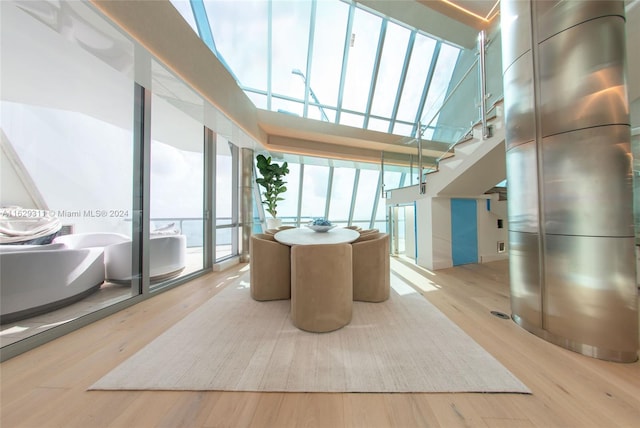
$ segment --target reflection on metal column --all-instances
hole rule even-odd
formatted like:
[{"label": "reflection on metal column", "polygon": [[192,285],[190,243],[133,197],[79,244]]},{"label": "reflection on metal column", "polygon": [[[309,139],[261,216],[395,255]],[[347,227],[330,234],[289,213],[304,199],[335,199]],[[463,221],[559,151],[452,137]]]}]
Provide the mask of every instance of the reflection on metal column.
[{"label": "reflection on metal column", "polygon": [[633,221],[632,170],[625,62],[624,1],[591,1],[587,2],[502,0],[501,7],[507,159],[511,299],[513,319],[529,331],[551,342],[592,357],[621,362],[632,362],[638,359],[638,312]]}]

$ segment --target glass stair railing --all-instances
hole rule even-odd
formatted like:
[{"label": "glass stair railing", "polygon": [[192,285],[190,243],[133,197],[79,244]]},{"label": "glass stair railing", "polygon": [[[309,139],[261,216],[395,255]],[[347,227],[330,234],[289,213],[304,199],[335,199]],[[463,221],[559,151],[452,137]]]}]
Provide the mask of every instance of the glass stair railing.
[{"label": "glass stair railing", "polygon": [[[459,60],[459,64],[451,81],[457,83],[450,85],[446,92],[426,101],[434,107],[424,112],[415,137],[404,137],[397,143],[415,149],[415,155],[410,156],[408,165],[400,166],[400,162],[393,163],[394,157],[389,153],[383,153],[384,161],[384,170],[392,169],[407,175],[411,179],[403,180],[403,188],[424,183],[426,175],[438,171],[441,160],[454,156],[456,146],[474,139],[474,130],[481,126],[483,135],[490,131],[486,127],[487,121],[496,117],[495,106],[502,101],[502,85],[500,36],[499,32],[489,41],[479,40],[479,51],[465,51]],[[384,191],[394,190],[389,188]],[[484,49],[480,48],[484,43]],[[422,174],[418,171],[422,168]]]}]

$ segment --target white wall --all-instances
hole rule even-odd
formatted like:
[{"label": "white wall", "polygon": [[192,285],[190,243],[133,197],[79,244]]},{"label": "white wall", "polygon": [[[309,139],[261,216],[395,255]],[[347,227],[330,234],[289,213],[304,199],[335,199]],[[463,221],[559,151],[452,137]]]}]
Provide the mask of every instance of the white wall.
[{"label": "white wall", "polygon": [[431,226],[433,237],[433,257],[431,269],[440,269],[447,268],[452,266],[452,247],[451,224],[451,207],[450,198],[431,198],[432,210]]},{"label": "white wall", "polygon": [[[497,193],[490,196],[490,212],[486,208],[486,199],[478,199],[478,251],[479,263],[484,263],[499,260],[508,259],[508,232],[507,201],[499,201]],[[504,242],[505,247],[505,251],[501,253],[498,252],[498,242]],[[498,219],[502,219],[503,227],[499,229],[497,225]]]},{"label": "white wall", "polygon": [[428,269],[433,269],[433,234],[431,233],[432,227],[430,219],[433,217],[432,212],[432,205],[430,199],[419,199],[415,201],[416,208],[415,217],[417,243],[417,253],[416,264],[417,264]]},{"label": "white wall", "polygon": [[[415,201],[416,205],[417,251],[418,256],[416,261],[419,266],[434,270],[453,267],[452,252],[451,221],[451,198],[422,198]],[[498,200],[497,194],[476,197],[477,209],[478,253],[478,263],[484,263],[499,260],[508,259],[508,233],[507,202]],[[405,198],[409,197],[418,189],[414,188],[412,193],[410,189],[404,189],[392,192],[398,197],[387,200],[392,204],[399,203],[406,203]],[[505,242],[505,249],[503,253],[498,253],[498,242]],[[503,227],[499,229],[497,225],[497,219],[503,219]],[[491,199],[489,212],[487,208],[487,199]],[[411,235],[408,230],[407,236]]]},{"label": "white wall", "polygon": [[415,260],[416,250],[415,227],[415,209],[413,205],[409,205],[404,207],[405,225],[404,235],[405,241],[405,255]]}]

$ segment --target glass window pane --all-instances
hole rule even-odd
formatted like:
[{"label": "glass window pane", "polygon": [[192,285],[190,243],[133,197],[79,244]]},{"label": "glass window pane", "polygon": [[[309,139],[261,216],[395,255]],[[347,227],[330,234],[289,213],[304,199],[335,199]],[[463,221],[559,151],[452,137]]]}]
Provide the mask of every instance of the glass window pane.
[{"label": "glass window pane", "polygon": [[402,175],[402,172],[396,171],[384,171],[384,187],[385,191],[390,191],[388,190],[399,188]]},{"label": "glass window pane", "polygon": [[[460,49],[446,44],[442,44],[435,69],[433,79],[427,96],[422,115],[423,125],[427,125],[437,111],[441,107],[448,90],[453,72],[459,55]],[[438,122],[435,120],[430,124],[434,125]]]},{"label": "glass window pane", "polygon": [[285,100],[274,97],[273,96],[271,106],[271,110],[274,111],[294,115],[299,117],[303,117],[304,106],[302,103]]},{"label": "glass window pane", "polygon": [[236,1],[205,1],[205,7],[217,48],[233,72],[244,86],[266,89],[268,49],[268,2],[261,0],[245,0],[240,2]]},{"label": "glass window pane", "polygon": [[391,117],[398,90],[410,35],[410,30],[388,21],[385,38],[373,100],[371,113],[378,116]]},{"label": "glass window pane", "polygon": [[[295,69],[299,70],[304,74],[306,69],[308,48],[311,2],[283,0],[272,2],[272,12],[273,16],[272,27],[273,50],[272,55],[272,93],[304,99],[304,92],[305,84],[301,76],[291,73]],[[245,9],[244,1],[238,3],[242,4]]]},{"label": "glass window pane", "polygon": [[305,223],[306,221],[311,219],[325,216],[325,209],[326,203],[329,172],[329,167],[325,166],[320,166],[305,164],[303,182],[301,213],[301,223]]},{"label": "glass window pane", "polygon": [[[382,232],[387,232],[387,212],[388,208],[386,204],[387,200],[381,198],[378,202],[378,204],[374,220],[374,228],[376,228]],[[384,187],[385,191],[387,191],[395,188],[399,188],[402,174],[401,172],[391,171],[386,171],[384,175],[385,179]]]},{"label": "glass window pane", "polygon": [[245,91],[245,93],[256,107],[262,109],[267,109],[267,96],[265,95],[249,91]]},{"label": "glass window pane", "polygon": [[232,224],[233,202],[233,182],[232,171],[233,161],[231,148],[227,139],[218,134],[216,136],[216,156],[215,185],[216,189],[215,212],[216,213],[215,226],[216,253],[215,258],[219,260],[232,254],[232,228],[221,228],[219,227]]},{"label": "glass window pane", "polygon": [[383,132],[389,132],[389,121],[387,120],[378,119],[374,118],[370,118],[368,124],[367,129],[372,130]]},{"label": "glass window pane", "polygon": [[403,91],[397,114],[396,119],[413,122],[416,120],[417,112],[431,61],[436,43],[435,40],[418,33],[416,36]]},{"label": "glass window pane", "polygon": [[357,226],[361,228],[362,229],[366,230],[370,228],[370,221],[354,221],[350,224],[353,226]]},{"label": "glass window pane", "polygon": [[440,113],[439,112],[431,122],[431,125],[424,130],[422,134],[422,138],[428,140],[432,140],[435,130],[435,125],[438,124],[438,119],[440,115]]},{"label": "glass window pane", "polygon": [[330,198],[329,220],[332,222],[347,222],[349,217],[349,213],[351,205],[352,199],[355,175],[355,169],[351,168],[334,168],[332,187]]},{"label": "glass window pane", "polygon": [[378,221],[374,222],[374,226],[373,227],[379,230],[379,232],[383,233],[387,233],[387,222],[386,220],[384,221]]},{"label": "glass window pane", "polygon": [[[202,118],[204,109],[204,101],[159,64],[152,60],[151,156],[150,177],[150,231],[152,239],[173,240],[177,237],[168,238],[170,234],[185,235],[187,248],[185,258],[187,264],[181,275],[202,269],[203,265],[203,208],[204,154]],[[155,252],[150,252],[151,277],[152,285],[156,286],[154,276],[164,276],[172,272],[165,272],[154,258]]]},{"label": "glass window pane", "polygon": [[342,2],[335,2],[321,1],[317,3],[313,52],[310,80],[310,84],[320,103],[337,107],[337,102],[346,33],[349,6]]},{"label": "glass window pane", "polygon": [[232,188],[233,184],[232,175],[232,155],[228,140],[220,135],[217,135],[216,160],[216,226],[232,224]]},{"label": "glass window pane", "polygon": [[[287,191],[281,195],[284,199],[283,201],[279,201],[277,205],[277,217],[283,220],[283,223],[296,223],[298,216],[298,201],[300,172],[300,165],[296,163],[288,163],[289,173],[284,179],[286,183]],[[274,157],[272,161],[279,164],[283,164],[283,161]],[[269,216],[268,212],[266,215]]]},{"label": "glass window pane", "polygon": [[344,109],[364,112],[366,109],[378,43],[382,19],[363,10],[357,8],[355,12],[348,60],[342,105]]},{"label": "glass window pane", "polygon": [[359,179],[353,218],[353,222],[370,222],[373,212],[373,203],[376,193],[379,175],[379,171],[371,170],[360,170],[360,174]]},{"label": "glass window pane", "polygon": [[364,116],[362,115],[342,112],[340,116],[340,124],[350,126],[361,128],[363,127],[364,120]]},{"label": "glass window pane", "polygon": [[322,108],[322,109],[318,106],[310,105],[307,114],[307,118],[319,120],[327,120],[323,117],[322,113],[323,111],[330,123],[335,123],[336,113],[335,109],[326,108]]},{"label": "glass window pane", "polygon": [[408,136],[414,136],[412,133],[414,127],[413,125],[409,125],[402,123],[395,123],[394,126],[393,131],[392,133],[397,135]]},{"label": "glass window pane", "polygon": [[[14,216],[58,220],[47,223],[50,227],[38,236],[12,237],[14,243],[36,240],[40,244],[50,243],[54,238],[74,240],[72,236],[63,237],[59,235],[103,232],[125,235],[117,239],[130,240],[132,236],[133,165],[134,43],[126,38],[85,3],[70,4],[54,2],[0,2],[2,23],[0,27],[0,62],[1,66],[0,119],[2,137],[0,205],[4,207],[19,205],[27,211],[14,212]],[[56,273],[62,285],[73,283],[77,290],[92,293],[58,310],[50,308],[46,313],[1,325],[0,346],[6,346],[137,295],[139,288],[127,286],[127,278],[121,278],[125,285],[94,277],[104,270],[101,249],[83,250],[83,269],[90,265],[95,269],[90,281],[79,279],[80,265],[68,269],[55,262],[34,263],[28,268],[41,277]],[[48,287],[48,282],[27,284],[26,271],[10,272],[12,266],[2,265],[1,270],[20,284],[20,292],[13,297],[20,300],[21,310],[32,311],[34,307],[53,302],[69,296],[41,295],[46,300],[32,303],[31,296]],[[3,282],[3,315],[15,314],[14,310],[4,311],[6,304],[10,304]],[[95,40],[99,40],[110,49],[96,49]]]}]

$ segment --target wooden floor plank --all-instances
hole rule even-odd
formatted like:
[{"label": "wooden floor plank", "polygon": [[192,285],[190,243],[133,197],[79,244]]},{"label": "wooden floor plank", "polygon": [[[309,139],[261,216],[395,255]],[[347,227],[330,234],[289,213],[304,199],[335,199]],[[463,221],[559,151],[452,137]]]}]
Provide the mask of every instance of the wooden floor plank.
[{"label": "wooden floor plank", "polygon": [[640,363],[622,364],[596,360],[555,346],[525,331],[510,320],[502,320],[490,314],[491,309],[509,313],[508,262],[493,262],[480,265],[469,265],[431,272],[401,259],[392,258],[393,271],[400,277],[413,281],[416,289],[528,386],[534,394],[338,394],[162,391],[86,391],[92,384],[170,327],[193,311],[227,285],[232,284],[247,271],[247,265],[239,265],[222,272],[211,273],[2,363],[0,367],[0,424],[1,428],[146,427],[379,427],[633,427],[640,426]]},{"label": "wooden floor plank", "polygon": [[258,393],[240,392],[216,392],[207,394],[216,394],[215,404],[209,410],[203,426],[210,428],[214,427],[219,428],[225,427],[225,428],[248,427],[253,419],[258,403],[262,394]]}]

